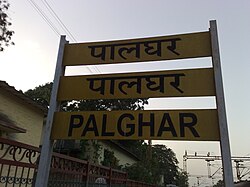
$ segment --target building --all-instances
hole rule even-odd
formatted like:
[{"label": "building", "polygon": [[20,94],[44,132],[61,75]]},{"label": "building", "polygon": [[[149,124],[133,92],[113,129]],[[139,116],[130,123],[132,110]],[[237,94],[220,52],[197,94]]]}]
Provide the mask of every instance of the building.
[{"label": "building", "polygon": [[[0,137],[1,137],[17,141],[38,147],[42,144],[42,138],[44,122],[44,118],[47,113],[47,109],[39,104],[35,102],[30,98],[24,95],[22,91],[18,91],[13,87],[9,85],[4,81],[0,81]],[[138,161],[138,157],[124,148],[120,145],[113,141],[98,141],[98,146],[100,147],[98,151],[98,157],[94,163],[101,164],[105,156],[105,152],[109,151],[113,153],[115,157],[119,160],[119,165],[130,165]],[[55,145],[55,150],[58,152],[69,155],[75,157],[79,156],[80,146],[80,140],[68,140],[66,141],[57,141]],[[88,152],[86,157],[93,159],[93,154],[95,147],[94,145],[90,145],[87,151]]]},{"label": "building", "polygon": [[44,117],[47,113],[47,109],[38,104],[28,97],[24,95],[21,91],[18,91],[13,87],[9,85],[4,81],[0,81],[0,137],[1,137],[17,141],[38,147],[41,143],[42,137],[43,125]]},{"label": "building", "polygon": [[[30,98],[24,95],[22,91],[18,91],[13,87],[4,81],[0,81],[0,143],[1,147],[0,154],[2,156],[0,160],[0,166],[1,170],[0,175],[0,186],[33,186],[36,173],[36,164],[39,157],[38,148],[42,143],[42,139],[45,125],[44,120],[47,114],[47,109],[34,101]],[[114,141],[108,140],[102,141],[90,140],[88,148],[90,150],[88,153],[89,158],[93,158],[92,154],[96,147],[98,147],[98,157],[94,164],[68,157],[56,153],[56,157],[65,161],[65,163],[59,162],[56,164],[61,163],[63,167],[57,166],[62,175],[60,181],[69,180],[72,185],[72,173],[65,170],[64,165],[67,169],[67,163],[76,163],[69,167],[76,167],[73,172],[78,171],[79,166],[84,166],[96,169],[98,168],[98,171],[88,171],[92,176],[91,177],[98,186],[107,184],[109,179],[108,175],[113,178],[113,183],[115,178],[120,178],[121,180],[120,184],[126,183],[127,177],[126,173],[121,171],[113,170],[108,167],[101,167],[96,164],[102,164],[106,154],[111,152],[113,156],[119,160],[119,165],[131,165],[139,160],[136,156]],[[81,148],[81,140],[76,140],[62,141],[56,141],[54,149],[61,153],[68,154],[67,149],[72,151],[71,152],[70,156],[76,156]],[[78,172],[78,176],[73,179],[79,181],[85,181],[84,177],[80,177]],[[108,173],[107,178],[103,178],[103,172]],[[112,163],[108,161],[109,165],[105,165],[108,166],[113,167]],[[58,173],[56,173],[50,178],[54,179],[54,175],[58,177]],[[131,185],[140,183],[131,181]],[[114,167],[115,169],[119,169],[119,167]]]},{"label": "building", "polygon": [[107,141],[100,141],[100,143],[99,143],[101,146],[99,162],[103,161],[103,160],[105,156],[105,152],[113,152],[115,157],[119,159],[119,165],[123,166],[127,165],[131,165],[139,161],[139,158],[133,153],[129,151],[121,145],[114,141],[110,140],[105,140]]},{"label": "building", "polygon": [[[117,158],[120,166],[131,165],[139,161],[139,158],[134,154],[115,141],[109,140],[98,141],[96,140],[84,141],[85,146],[85,150],[83,150],[84,154],[80,156],[81,152],[81,145],[80,140],[58,140],[55,145],[54,150],[57,152],[71,156],[76,157],[80,157],[84,159],[88,160],[93,163],[100,164],[104,161],[106,153],[110,151],[113,155],[113,156]],[[112,166],[112,164],[109,165]]]},{"label": "building", "polygon": [[[42,135],[44,123],[44,118],[47,113],[47,109],[39,104],[35,102],[30,98],[25,95],[20,91],[18,91],[13,87],[9,85],[4,81],[0,81],[0,137],[1,137],[17,141],[37,147],[41,146],[42,140]],[[115,157],[118,158],[120,165],[130,165],[140,160],[135,155],[113,141],[98,141],[98,146],[100,146],[98,153],[98,157],[96,161],[97,164],[101,164],[104,158],[105,152],[109,151],[113,152]],[[55,145],[55,150],[58,152],[69,155],[74,157],[78,156],[80,149],[80,140],[69,140],[67,141],[57,141]],[[88,157],[93,158],[93,154],[95,146],[90,144],[88,152]]]}]

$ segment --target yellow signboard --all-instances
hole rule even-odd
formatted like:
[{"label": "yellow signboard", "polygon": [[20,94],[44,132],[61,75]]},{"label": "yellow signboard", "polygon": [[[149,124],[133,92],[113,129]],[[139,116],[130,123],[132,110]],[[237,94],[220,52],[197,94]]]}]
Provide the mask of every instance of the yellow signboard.
[{"label": "yellow signboard", "polygon": [[63,66],[82,65],[91,65],[100,64],[121,63],[136,62],[149,61],[154,61],[175,59],[179,59],[201,57],[206,57],[211,56],[210,32],[200,32],[198,33],[194,33],[177,35],[157,37],[137,39],[125,40],[112,41],[104,42],[69,44],[65,44],[65,49],[63,61]]},{"label": "yellow signboard", "polygon": [[61,77],[58,95],[58,100],[87,99],[106,99],[129,98],[141,98],[164,97],[196,96],[215,96],[215,92],[213,71],[212,67],[207,69],[201,69],[179,70],[167,71],[151,72],[135,73],[121,74],[103,75],[75,76]]},{"label": "yellow signboard", "polygon": [[171,111],[104,111],[70,112],[57,112],[55,113],[51,139],[126,139],[150,139],[157,140],[157,139],[172,140],[215,141],[219,140],[218,118],[216,110],[173,110]]}]

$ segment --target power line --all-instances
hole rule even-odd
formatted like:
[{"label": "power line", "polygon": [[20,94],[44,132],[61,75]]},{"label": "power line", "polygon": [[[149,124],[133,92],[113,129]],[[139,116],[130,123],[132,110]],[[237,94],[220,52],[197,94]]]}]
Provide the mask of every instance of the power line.
[{"label": "power line", "polygon": [[[59,17],[50,5],[46,0],[41,0],[42,2],[50,13],[61,27],[69,36],[74,42],[78,42],[77,41],[73,35],[66,26],[61,20]],[[98,73],[102,73],[101,72],[98,68],[99,67],[93,66],[93,67]],[[91,68],[87,66],[87,69],[92,73],[94,73]]]},{"label": "power line", "polygon": [[54,10],[53,9],[46,0],[41,0],[42,2],[50,13],[55,19],[57,22],[61,27],[69,36],[74,42],[78,42],[77,41],[73,35],[61,20]]},{"label": "power line", "polygon": [[56,27],[49,19],[45,14],[33,0],[28,0],[28,1],[31,5],[38,13],[43,19],[50,27],[54,32],[55,33],[59,36],[60,36],[60,33]]},{"label": "power line", "polygon": [[[54,10],[53,9],[46,0],[41,0],[42,2],[50,13],[54,18],[60,26],[69,36],[74,42],[77,42],[76,38],[73,35],[66,26],[61,20]],[[38,5],[32,0],[28,0],[29,2],[32,6],[39,14],[44,20],[59,37],[61,35],[60,32],[54,24],[50,20]],[[98,67],[94,66],[93,67],[98,73],[102,73],[101,72]],[[94,73],[91,68],[87,66],[86,68],[92,73]]]}]

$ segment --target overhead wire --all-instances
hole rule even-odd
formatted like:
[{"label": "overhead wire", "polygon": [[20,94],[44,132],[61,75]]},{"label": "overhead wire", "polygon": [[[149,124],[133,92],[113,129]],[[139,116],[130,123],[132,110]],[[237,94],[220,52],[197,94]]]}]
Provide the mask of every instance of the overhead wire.
[{"label": "overhead wire", "polygon": [[[50,13],[61,27],[69,36],[74,42],[77,42],[76,38],[73,35],[66,26],[61,20],[59,17],[50,5],[46,0],[41,0],[42,2]],[[101,73],[101,71],[95,66],[92,67],[99,73]],[[91,68],[87,66],[87,69],[92,73],[94,73]]]},{"label": "overhead wire", "polygon": [[28,1],[31,5],[43,19],[50,27],[54,32],[56,34],[59,36],[60,36],[60,33],[56,27],[49,19],[45,14],[33,0],[28,0]]},{"label": "overhead wire", "polygon": [[[44,5],[46,8],[54,18],[60,26],[69,37],[75,42],[77,42],[76,38],[73,35],[66,26],[61,20],[59,17],[50,5],[46,0],[41,0]],[[38,13],[43,19],[50,27],[54,32],[55,33],[59,36],[61,35],[59,30],[57,28],[49,18],[38,5],[38,4],[35,3],[34,0],[28,0],[28,1],[31,5]],[[93,67],[98,73],[102,73],[99,69],[98,67],[94,66]],[[92,74],[94,73],[92,69],[90,67],[86,66],[86,67]]]},{"label": "overhead wire", "polygon": [[77,41],[73,35],[61,20],[59,17],[50,5],[46,0],[41,0],[42,2],[50,13],[55,19],[57,22],[61,27],[69,36],[74,42],[78,42]]}]

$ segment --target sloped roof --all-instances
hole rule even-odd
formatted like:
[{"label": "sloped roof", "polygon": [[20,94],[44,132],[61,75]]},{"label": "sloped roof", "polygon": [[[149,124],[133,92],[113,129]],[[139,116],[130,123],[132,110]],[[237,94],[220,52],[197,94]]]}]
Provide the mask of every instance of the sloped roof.
[{"label": "sloped roof", "polygon": [[9,120],[8,116],[4,115],[5,114],[0,113],[0,130],[11,133],[25,133],[26,131],[26,129],[24,129],[18,126],[18,124],[17,124],[10,119]]},{"label": "sloped roof", "polygon": [[121,150],[131,157],[138,161],[140,161],[139,157],[127,149],[117,142],[113,140],[105,140],[103,141],[108,142],[112,144],[117,147],[117,148]]},{"label": "sloped roof", "polygon": [[17,91],[15,88],[15,87],[9,85],[7,82],[3,81],[0,80],[0,91],[3,90],[15,96],[24,102],[40,110],[45,114],[47,114],[47,111],[48,109],[32,100],[31,98],[27,96],[21,91]]}]

